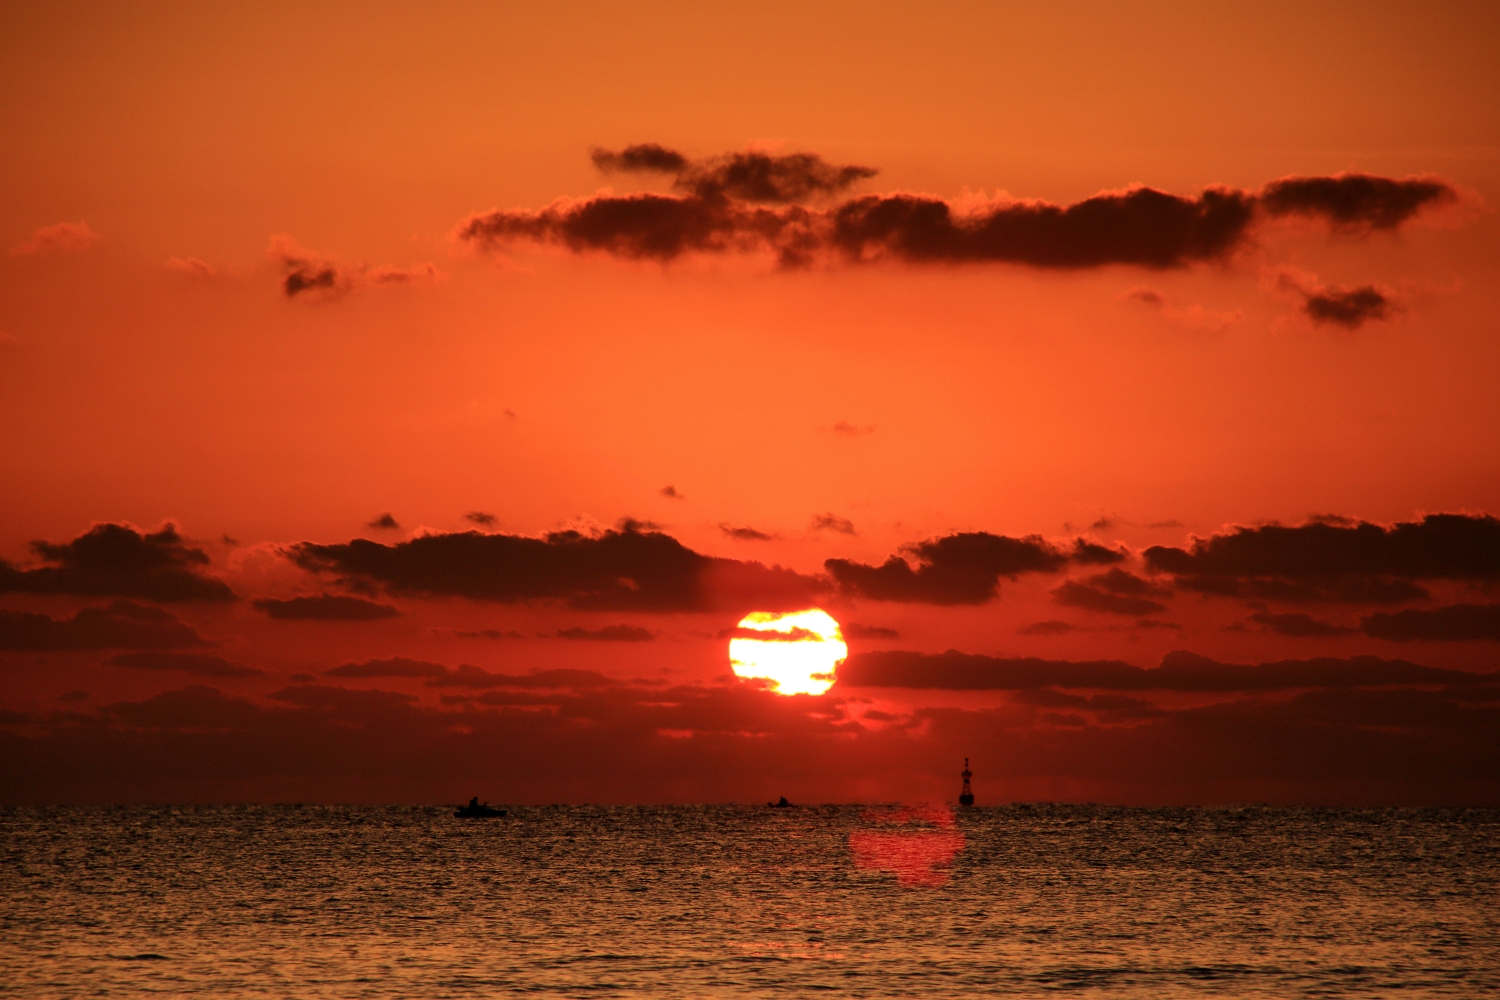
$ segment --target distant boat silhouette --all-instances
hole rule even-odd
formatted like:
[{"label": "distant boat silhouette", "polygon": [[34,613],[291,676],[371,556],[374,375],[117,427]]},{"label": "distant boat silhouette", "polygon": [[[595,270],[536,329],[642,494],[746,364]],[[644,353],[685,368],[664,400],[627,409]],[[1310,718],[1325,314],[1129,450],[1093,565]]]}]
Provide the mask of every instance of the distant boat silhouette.
[{"label": "distant boat silhouette", "polygon": [[458,818],[487,818],[502,817],[506,815],[506,810],[492,807],[487,804],[481,804],[477,797],[473,797],[467,805],[458,807],[453,815]]},{"label": "distant boat silhouette", "polygon": [[781,796],[778,802],[772,803],[768,802],[768,806],[772,808],[791,808],[792,805],[785,796]]}]

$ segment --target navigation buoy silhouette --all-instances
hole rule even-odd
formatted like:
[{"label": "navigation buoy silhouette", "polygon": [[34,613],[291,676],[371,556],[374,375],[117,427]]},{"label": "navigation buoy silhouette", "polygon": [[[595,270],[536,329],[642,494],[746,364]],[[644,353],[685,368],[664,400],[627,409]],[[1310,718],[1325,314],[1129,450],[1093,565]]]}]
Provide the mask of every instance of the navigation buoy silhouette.
[{"label": "navigation buoy silhouette", "polygon": [[974,803],[974,796],[972,792],[970,782],[972,774],[969,768],[969,758],[966,757],[964,770],[961,775],[963,780],[962,790],[959,799],[959,803],[963,806],[972,806]]}]

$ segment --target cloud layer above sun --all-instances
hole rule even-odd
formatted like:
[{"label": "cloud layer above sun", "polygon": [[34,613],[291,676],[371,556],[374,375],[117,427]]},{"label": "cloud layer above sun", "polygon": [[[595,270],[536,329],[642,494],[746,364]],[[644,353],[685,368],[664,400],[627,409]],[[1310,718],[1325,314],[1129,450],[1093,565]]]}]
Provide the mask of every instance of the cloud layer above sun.
[{"label": "cloud layer above sun", "polygon": [[[471,779],[508,754],[527,763],[506,794],[524,800],[560,794],[615,800],[758,796],[759,784],[800,774],[810,797],[847,798],[862,761],[932,760],[886,787],[907,795],[937,784],[950,757],[977,756],[1013,796],[1111,788],[1123,800],[1491,801],[1500,676],[1491,662],[1500,634],[1500,602],[1473,599],[1500,583],[1500,522],[1488,514],[1450,513],[1383,525],[1330,515],[1294,525],[1233,526],[1174,545],[1104,545],[1084,535],[1056,538],[962,531],[912,544],[875,565],[831,557],[814,573],[697,552],[661,530],[636,523],[531,536],[475,531],[420,533],[398,541],[294,542],[259,549],[275,594],[255,594],[241,560],[215,556],[172,524],[149,530],[103,522],[70,540],[34,542],[28,562],[0,564],[4,597],[73,603],[73,612],[0,610],[0,655],[29,691],[62,686],[49,710],[6,708],[0,733],[10,759],[28,762],[0,789],[10,800],[32,801],[60,782],[84,798],[114,795],[198,799],[376,787],[394,798],[422,794],[387,761],[394,747],[423,747],[419,772],[440,783]],[[947,618],[990,606],[1031,642],[1062,644],[1053,655],[1003,655],[942,646]],[[1171,635],[1160,658],[1068,656],[1074,635]],[[812,687],[776,673],[781,660],[826,650]],[[1269,639],[1284,652],[1272,660],[1205,655],[1193,647],[1264,649]],[[898,614],[920,626],[914,645],[893,628],[858,623]],[[849,625],[816,611],[785,618],[773,612],[819,602]],[[1186,762],[1237,756],[1254,765],[1214,769]],[[1288,742],[1315,749],[1316,759],[1267,751]],[[99,697],[89,689],[124,685],[142,693]],[[811,614],[828,634],[791,626]],[[489,628],[452,628],[456,619],[493,621]],[[208,776],[193,761],[226,762]],[[749,646],[777,654],[762,665]]]}]

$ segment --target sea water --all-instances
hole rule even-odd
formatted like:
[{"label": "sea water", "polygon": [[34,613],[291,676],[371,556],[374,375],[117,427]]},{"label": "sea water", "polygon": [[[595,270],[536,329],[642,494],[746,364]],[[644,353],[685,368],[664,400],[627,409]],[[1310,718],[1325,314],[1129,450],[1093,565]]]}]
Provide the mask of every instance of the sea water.
[{"label": "sea water", "polygon": [[460,820],[446,807],[256,806],[8,809],[0,812],[0,996],[551,997],[973,997],[980,996],[1483,997],[1500,991],[1500,810],[1156,809],[1020,805],[956,810],[946,807],[513,807],[503,819]]}]

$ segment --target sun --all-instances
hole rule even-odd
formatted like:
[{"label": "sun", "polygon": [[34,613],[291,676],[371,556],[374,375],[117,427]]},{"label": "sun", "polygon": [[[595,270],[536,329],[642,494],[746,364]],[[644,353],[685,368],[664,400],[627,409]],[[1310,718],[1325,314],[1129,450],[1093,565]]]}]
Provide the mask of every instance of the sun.
[{"label": "sun", "polygon": [[836,668],[847,658],[848,651],[838,622],[820,608],[787,613],[753,612],[741,620],[729,645],[730,664],[735,674],[741,677],[768,679],[778,694],[823,694],[834,684]]}]

